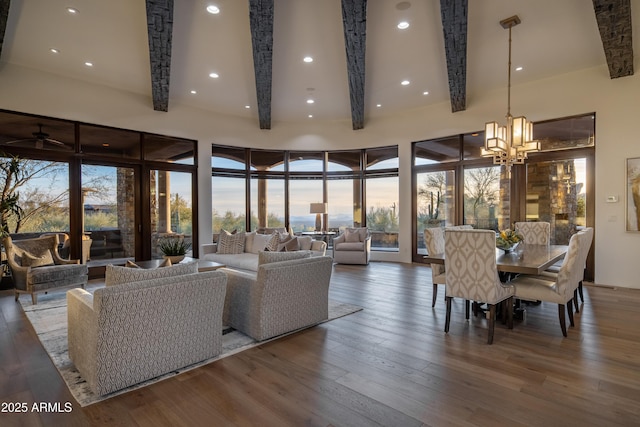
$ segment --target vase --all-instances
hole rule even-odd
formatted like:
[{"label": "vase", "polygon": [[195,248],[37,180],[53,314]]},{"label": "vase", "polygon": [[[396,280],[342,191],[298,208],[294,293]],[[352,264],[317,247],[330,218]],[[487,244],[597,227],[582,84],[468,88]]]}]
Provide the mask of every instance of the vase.
[{"label": "vase", "polygon": [[168,259],[171,261],[171,264],[176,264],[182,261],[185,257],[185,255],[164,255],[163,258]]},{"label": "vase", "polygon": [[515,243],[514,243],[508,246],[502,245],[496,245],[497,248],[502,250],[506,253],[508,253],[514,250],[518,246],[519,242]]}]

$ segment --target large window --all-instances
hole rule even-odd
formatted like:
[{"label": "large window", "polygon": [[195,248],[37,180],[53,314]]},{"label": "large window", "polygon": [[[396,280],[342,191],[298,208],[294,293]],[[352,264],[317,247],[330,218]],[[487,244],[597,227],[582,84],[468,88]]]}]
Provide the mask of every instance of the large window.
[{"label": "large window", "polygon": [[[240,229],[236,224],[242,221],[243,215],[238,212],[227,213],[232,205],[238,210],[244,211],[246,229],[251,230],[261,227],[285,227],[296,233],[316,231],[316,214],[311,212],[311,205],[321,203],[327,204],[327,213],[321,213],[322,233],[315,238],[323,238],[331,245],[330,234],[340,232],[347,227],[368,226],[374,235],[372,250],[398,250],[399,210],[398,163],[397,146],[371,149],[320,152],[244,149],[213,145],[212,150],[212,171],[214,227],[214,234],[221,229]],[[229,228],[222,221],[215,222],[217,217],[230,219]],[[226,197],[217,193],[225,191]],[[246,194],[247,179],[249,195]]]}]

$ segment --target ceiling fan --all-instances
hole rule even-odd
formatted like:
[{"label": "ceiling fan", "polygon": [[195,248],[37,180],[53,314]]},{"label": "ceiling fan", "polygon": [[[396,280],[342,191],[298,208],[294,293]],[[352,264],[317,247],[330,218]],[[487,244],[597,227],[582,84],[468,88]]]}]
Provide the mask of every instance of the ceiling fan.
[{"label": "ceiling fan", "polygon": [[50,138],[49,139],[49,134],[42,131],[43,124],[38,124],[39,130],[32,133],[33,137],[25,139],[21,139],[10,141],[3,143],[6,145],[15,144],[25,142],[34,142],[37,149],[43,149],[45,142],[62,148],[69,149],[70,147],[66,144],[60,141]]}]

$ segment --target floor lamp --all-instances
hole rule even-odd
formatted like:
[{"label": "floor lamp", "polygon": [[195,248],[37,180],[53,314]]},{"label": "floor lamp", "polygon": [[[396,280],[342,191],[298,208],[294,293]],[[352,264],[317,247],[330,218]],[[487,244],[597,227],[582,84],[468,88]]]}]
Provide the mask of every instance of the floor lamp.
[{"label": "floor lamp", "polygon": [[322,231],[322,219],[321,215],[328,213],[328,203],[310,203],[310,214],[316,214],[316,218],[315,227],[316,231]]}]

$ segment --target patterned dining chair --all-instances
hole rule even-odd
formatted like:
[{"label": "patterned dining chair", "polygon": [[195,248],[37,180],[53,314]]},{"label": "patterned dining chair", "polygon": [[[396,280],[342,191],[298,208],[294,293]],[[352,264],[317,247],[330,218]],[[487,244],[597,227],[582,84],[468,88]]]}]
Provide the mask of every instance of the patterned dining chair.
[{"label": "patterned dining chair", "polygon": [[469,319],[468,300],[487,303],[489,309],[488,344],[492,344],[494,333],[497,304],[506,301],[506,309],[508,328],[513,328],[513,302],[514,290],[513,286],[501,282],[498,275],[496,260],[495,232],[490,230],[447,230],[445,234],[445,256],[447,268],[446,275],[446,309],[445,332],[449,332],[452,298],[457,297],[466,299],[466,318]]},{"label": "patterned dining chair", "polygon": [[567,337],[565,311],[569,315],[570,325],[574,327],[573,311],[571,307],[571,302],[574,298],[575,292],[584,273],[584,263],[583,256],[585,252],[582,248],[586,239],[588,238],[588,234],[580,232],[571,237],[568,250],[561,267],[555,279],[546,275],[533,276],[521,275],[510,281],[515,287],[515,297],[519,299],[549,302],[558,304],[559,321],[563,336]]},{"label": "patterned dining chair", "polygon": [[515,222],[515,232],[523,236],[524,242],[526,244],[550,245],[550,222]]},{"label": "patterned dining chair", "polygon": [[[444,237],[444,228],[436,227],[438,228],[425,228],[424,233],[424,239],[428,255],[435,254],[444,253],[445,240]],[[436,302],[438,289],[439,284],[446,285],[445,266],[446,265],[442,264],[431,263],[432,282],[433,286],[432,307],[434,307]]]}]

